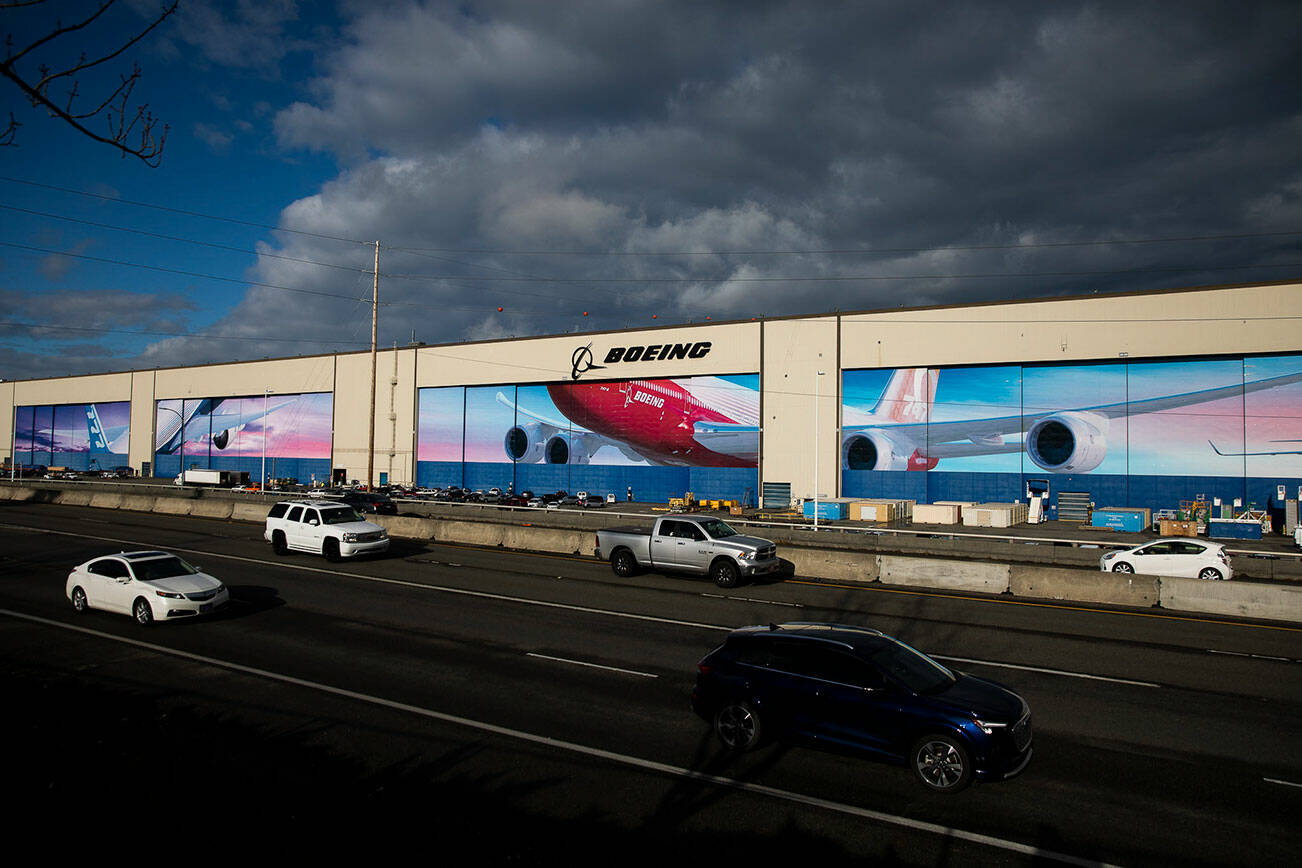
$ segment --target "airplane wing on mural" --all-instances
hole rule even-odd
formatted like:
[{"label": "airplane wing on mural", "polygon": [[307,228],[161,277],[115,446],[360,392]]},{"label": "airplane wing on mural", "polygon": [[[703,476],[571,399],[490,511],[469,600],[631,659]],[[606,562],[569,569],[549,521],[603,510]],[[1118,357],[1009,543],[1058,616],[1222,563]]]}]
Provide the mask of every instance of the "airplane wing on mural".
[{"label": "airplane wing on mural", "polygon": [[[246,402],[239,399],[202,399],[184,418],[184,428],[190,437],[206,436],[211,431],[211,444],[218,449],[225,449],[230,442],[231,436],[244,429],[248,424],[261,421],[272,413],[294,402],[295,397],[270,404],[254,401],[252,410],[244,410]],[[164,425],[160,425],[157,436],[158,445],[155,451],[161,454],[171,454],[179,451],[182,443],[182,421],[180,412],[162,407],[171,414]]]},{"label": "airplane wing on mural", "polygon": [[[1215,443],[1209,440],[1209,444],[1217,455],[1229,457],[1277,456],[1282,455],[1302,455],[1302,449],[1266,451],[1255,451],[1251,452],[1245,451],[1236,452],[1232,451],[1223,451],[1217,447]],[[1297,443],[1302,442],[1302,440],[1272,440],[1271,443]]]},{"label": "airplane wing on mural", "polygon": [[843,427],[842,462],[846,469],[891,470],[922,470],[934,468],[942,458],[990,455],[1024,451],[1037,466],[1049,472],[1082,473],[1098,468],[1106,456],[1110,419],[1181,408],[1302,382],[1302,372],[1212,388],[1145,399],[1010,416],[934,422],[925,422],[925,403],[933,402],[938,371],[931,376],[929,391],[905,390],[906,382],[914,382],[922,369],[910,369],[904,378],[898,370],[865,423]]}]

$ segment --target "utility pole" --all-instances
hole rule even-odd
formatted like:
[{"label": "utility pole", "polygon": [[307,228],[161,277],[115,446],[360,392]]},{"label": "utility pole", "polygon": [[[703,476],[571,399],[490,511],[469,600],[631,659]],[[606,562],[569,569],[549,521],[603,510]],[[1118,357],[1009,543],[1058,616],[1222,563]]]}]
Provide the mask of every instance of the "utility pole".
[{"label": "utility pole", "polygon": [[375,246],[372,311],[371,356],[369,419],[369,436],[367,486],[368,490],[373,489],[374,479],[375,416],[377,361],[378,282],[379,269],[380,243],[377,239]]}]

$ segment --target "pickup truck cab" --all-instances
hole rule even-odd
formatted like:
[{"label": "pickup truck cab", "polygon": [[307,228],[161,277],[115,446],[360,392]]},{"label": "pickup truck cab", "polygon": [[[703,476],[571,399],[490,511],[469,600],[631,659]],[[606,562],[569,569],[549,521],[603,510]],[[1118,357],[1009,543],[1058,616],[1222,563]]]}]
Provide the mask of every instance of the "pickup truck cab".
[{"label": "pickup truck cab", "polygon": [[389,538],[384,528],[363,519],[353,507],[340,501],[323,500],[280,502],[272,507],[266,519],[264,538],[279,556],[292,550],[323,554],[329,562],[363,554],[384,552],[389,548]]},{"label": "pickup truck cab", "polygon": [[711,516],[674,516],[658,517],[653,528],[622,527],[599,530],[596,536],[595,557],[610,561],[613,571],[620,576],[631,576],[641,569],[682,571],[709,576],[720,588],[734,587],[740,578],[776,572],[780,567],[775,544],[769,540],[743,535],[719,519]]}]

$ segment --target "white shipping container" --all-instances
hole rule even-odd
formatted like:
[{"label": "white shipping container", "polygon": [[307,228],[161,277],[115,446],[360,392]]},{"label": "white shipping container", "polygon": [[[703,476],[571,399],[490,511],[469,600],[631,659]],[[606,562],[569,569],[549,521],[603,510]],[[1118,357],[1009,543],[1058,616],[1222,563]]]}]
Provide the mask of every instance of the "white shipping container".
[{"label": "white shipping container", "polygon": [[962,506],[956,504],[916,504],[913,510],[913,522],[929,524],[960,524]]}]

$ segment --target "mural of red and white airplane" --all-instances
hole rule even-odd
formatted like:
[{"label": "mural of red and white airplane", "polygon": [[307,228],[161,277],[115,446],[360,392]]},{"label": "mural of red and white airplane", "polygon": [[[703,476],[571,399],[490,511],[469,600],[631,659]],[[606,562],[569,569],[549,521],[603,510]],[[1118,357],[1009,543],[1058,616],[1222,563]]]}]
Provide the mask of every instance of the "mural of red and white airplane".
[{"label": "mural of red and white airplane", "polygon": [[695,377],[682,379],[645,379],[628,381],[556,384],[547,386],[548,395],[565,420],[550,418],[524,409],[499,392],[496,400],[516,411],[517,418],[528,418],[507,430],[503,446],[509,460],[526,463],[587,464],[601,447],[612,446],[629,461],[681,466],[757,467],[759,440],[758,392],[717,377]]}]

